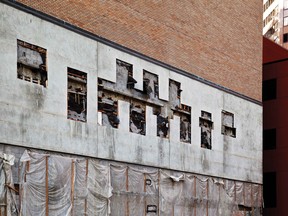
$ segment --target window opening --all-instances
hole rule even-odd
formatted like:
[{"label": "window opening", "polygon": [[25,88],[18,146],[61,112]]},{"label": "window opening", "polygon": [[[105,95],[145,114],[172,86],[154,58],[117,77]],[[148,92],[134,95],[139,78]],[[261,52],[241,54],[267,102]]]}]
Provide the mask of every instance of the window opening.
[{"label": "window opening", "polygon": [[67,118],[70,119],[78,121],[86,122],[87,108],[86,110],[87,104],[87,74],[83,72],[70,68],[68,68],[68,90],[67,88],[68,94],[68,111]]},{"label": "window opening", "polygon": [[173,115],[176,115],[180,117],[180,141],[183,142],[187,143],[191,143],[191,107],[183,104],[181,104],[181,91],[182,93],[181,85],[179,82],[170,79],[169,82],[169,102],[172,112],[173,110]]},{"label": "window opening", "polygon": [[145,110],[145,106],[144,106],[139,103],[136,103],[134,102],[130,104],[130,132],[136,133],[138,134],[145,135],[146,131],[146,127]]},{"label": "window opening", "polygon": [[213,125],[212,118],[212,114],[204,111],[201,111],[201,116],[199,119],[199,125],[201,128],[201,147],[204,148],[208,149],[212,149],[212,133]]},{"label": "window opening", "polygon": [[20,79],[40,85],[47,87],[48,82],[47,73],[47,63],[46,65],[47,50],[43,48],[20,40],[17,40],[17,77]]},{"label": "window opening", "polygon": [[143,93],[147,95],[150,99],[158,99],[159,97],[159,89],[158,80],[158,76],[149,72],[144,70],[143,75]]},{"label": "window opening", "polygon": [[266,150],[271,150],[276,149],[276,129],[274,128],[272,129],[267,129],[263,131],[263,149]]},{"label": "window opening", "polygon": [[161,113],[160,109],[156,109],[156,111],[154,111],[154,115],[158,116],[157,117],[157,136],[161,137],[162,138],[168,138],[169,136],[169,121],[168,116],[164,117]]},{"label": "window opening", "polygon": [[276,188],[277,182],[277,177],[276,172],[268,172],[263,174],[263,188],[264,204],[264,208],[276,208],[277,206],[277,186]]},{"label": "window opening", "polygon": [[235,138],[236,136],[236,128],[234,128],[234,114],[231,113],[223,110],[222,113],[222,124],[221,133],[224,135],[230,136]]},{"label": "window opening", "polygon": [[284,43],[288,42],[288,33],[284,33],[286,34],[283,34],[283,43]]},{"label": "window opening", "polygon": [[263,101],[271,100],[276,99],[277,93],[277,80],[275,79],[269,79],[271,80],[267,80],[263,81]]}]

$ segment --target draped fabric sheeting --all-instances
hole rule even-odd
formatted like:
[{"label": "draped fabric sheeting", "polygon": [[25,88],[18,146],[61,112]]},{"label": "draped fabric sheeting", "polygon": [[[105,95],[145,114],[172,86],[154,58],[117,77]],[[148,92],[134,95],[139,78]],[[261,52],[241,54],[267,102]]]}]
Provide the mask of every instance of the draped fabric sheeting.
[{"label": "draped fabric sheeting", "polygon": [[262,185],[243,182],[181,172],[101,160],[93,159],[80,159],[48,154],[41,154],[25,151],[20,160],[21,164],[19,172],[20,186],[20,213],[18,214],[15,196],[12,191],[9,195],[6,183],[13,184],[11,166],[0,161],[0,203],[9,201],[10,215],[20,215],[24,216],[37,215],[41,216],[52,215],[98,215],[102,216],[111,215],[116,216],[131,215],[168,215],[186,216],[221,215],[245,215],[247,211],[252,215],[256,216],[260,215],[262,200]]}]

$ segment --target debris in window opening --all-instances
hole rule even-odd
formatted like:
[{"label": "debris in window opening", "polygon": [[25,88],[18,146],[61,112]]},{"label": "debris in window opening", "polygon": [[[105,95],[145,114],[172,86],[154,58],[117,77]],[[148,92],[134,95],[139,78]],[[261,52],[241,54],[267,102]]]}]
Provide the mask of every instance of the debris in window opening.
[{"label": "debris in window opening", "polygon": [[128,75],[127,84],[127,88],[130,89],[134,88],[136,82],[137,84],[137,82],[133,77],[132,72],[129,72]]},{"label": "debris in window opening", "polygon": [[169,102],[171,106],[172,109],[177,109],[175,108],[180,107],[180,99],[182,90],[180,88],[180,83],[173,80],[169,80]]},{"label": "debris in window opening", "polygon": [[143,107],[142,109],[140,105],[135,105],[132,103],[131,102],[130,109],[130,130],[131,132],[143,135],[145,135],[146,132],[145,131],[146,124],[145,119],[145,110]]},{"label": "debris in window opening", "polygon": [[201,147],[204,148],[211,149],[212,147],[212,142],[211,144],[212,137],[211,135],[213,127],[212,117],[211,113],[205,112],[206,111],[201,111],[201,116],[199,119],[199,125],[201,128]]},{"label": "debris in window opening", "polygon": [[147,213],[157,213],[157,206],[155,205],[147,205]]},{"label": "debris in window opening", "polygon": [[166,138],[168,137],[169,123],[168,117],[164,117],[159,114],[158,116],[157,114],[157,136],[160,136],[162,138]]},{"label": "debris in window opening", "polygon": [[157,98],[159,97],[159,91],[158,78],[157,81],[154,81],[154,97]]},{"label": "debris in window opening", "polygon": [[143,81],[143,93],[148,95],[150,98],[150,96],[153,92],[153,91],[150,85],[149,86],[150,80],[146,78],[144,78]]},{"label": "debris in window opening", "polygon": [[231,113],[223,110],[222,113],[222,124],[221,133],[224,135],[230,136],[235,138],[236,136],[236,128],[234,128],[234,114]]},{"label": "debris in window opening", "polygon": [[144,71],[143,74],[143,93],[149,96],[150,100],[152,98],[158,98],[159,93],[158,84],[158,76],[155,74],[151,73],[147,71]]},{"label": "debris in window opening", "polygon": [[120,121],[118,117],[118,113],[117,110],[118,106],[117,101],[114,101],[111,97],[105,98],[105,96],[103,93],[102,97],[99,97],[98,102],[98,111],[102,112],[102,124],[106,126],[109,125],[117,129],[120,122]]},{"label": "debris in window opening", "polygon": [[67,88],[68,94],[68,105],[67,118],[72,120],[81,121],[85,122],[86,121],[87,105],[87,74],[83,72],[70,68],[68,68],[68,90]]},{"label": "debris in window opening", "polygon": [[20,40],[17,40],[17,77],[20,79],[47,87],[47,79],[46,58],[46,53],[47,53],[46,49],[28,43]]},{"label": "debris in window opening", "polygon": [[116,61],[117,67],[122,67],[123,69],[123,66],[126,70],[128,75],[127,80],[127,88],[129,89],[133,89],[135,85],[136,82],[137,84],[137,82],[133,77],[133,65],[132,65],[128,63],[117,59]]},{"label": "debris in window opening", "polygon": [[180,118],[180,141],[183,142],[191,143],[191,115],[182,115]]}]

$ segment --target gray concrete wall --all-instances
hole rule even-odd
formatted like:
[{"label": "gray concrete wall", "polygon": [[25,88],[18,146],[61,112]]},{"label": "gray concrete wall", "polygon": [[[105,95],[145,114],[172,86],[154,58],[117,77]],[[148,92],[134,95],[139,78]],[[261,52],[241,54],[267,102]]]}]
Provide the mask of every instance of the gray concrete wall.
[{"label": "gray concrete wall", "polygon": [[[105,45],[76,34],[50,23],[0,3],[0,85],[1,89],[0,100],[0,142],[15,145],[108,159],[203,174],[258,183],[262,183],[262,107],[256,104],[206,85]],[[137,80],[136,89],[143,90],[143,70],[159,75],[159,98],[163,100],[169,100],[169,78],[180,82],[182,91],[181,103],[191,106],[191,121],[192,127],[191,144],[181,143],[178,134],[179,118],[175,117],[170,122],[170,139],[163,139],[156,136],[156,118],[152,114],[151,108],[146,107],[146,120],[149,127],[145,136],[140,135],[129,132],[129,115],[126,110],[130,107],[124,100],[118,104],[121,122],[118,129],[98,125],[97,100],[97,77],[103,78],[116,83],[116,58],[133,65],[133,77]],[[17,78],[17,38],[24,41],[47,49],[48,77],[48,88],[24,81]],[[87,73],[87,123],[79,122],[67,119],[67,66]],[[200,148],[201,131],[199,125],[201,110],[211,113],[214,126],[212,133],[212,150]],[[237,131],[236,138],[221,135],[221,113],[223,109],[234,114],[234,126]]]}]

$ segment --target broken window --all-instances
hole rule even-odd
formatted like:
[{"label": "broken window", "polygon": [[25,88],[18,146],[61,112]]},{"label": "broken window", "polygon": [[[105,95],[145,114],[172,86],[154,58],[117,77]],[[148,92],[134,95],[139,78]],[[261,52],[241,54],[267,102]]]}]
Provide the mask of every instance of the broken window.
[{"label": "broken window", "polygon": [[46,62],[47,50],[38,46],[19,40],[17,40],[17,77],[20,79],[47,87],[47,66]]},{"label": "broken window", "polygon": [[213,125],[212,118],[212,114],[204,111],[201,111],[201,116],[199,119],[199,125],[201,128],[201,147],[204,148],[211,149],[212,147],[212,133]]},{"label": "broken window", "polygon": [[191,143],[191,115],[187,114],[184,114],[180,116],[180,141],[182,142]]},{"label": "broken window", "polygon": [[222,126],[221,133],[224,135],[230,136],[235,138],[236,136],[236,128],[234,128],[234,114],[231,113],[223,110],[222,113]]},{"label": "broken window", "polygon": [[120,121],[118,117],[118,103],[116,99],[112,95],[107,92],[107,93],[102,92],[103,88],[102,87],[102,80],[100,79],[98,79],[98,112],[102,113],[101,114],[100,124],[106,126],[111,126],[117,129],[120,122]]},{"label": "broken window", "polygon": [[157,117],[157,136],[161,137],[162,138],[168,138],[169,127],[169,123],[168,116],[164,117],[161,113],[161,109],[154,109],[154,115],[158,116]]},{"label": "broken window", "polygon": [[146,131],[145,130],[146,126],[145,115],[145,106],[141,105],[137,103],[131,103],[130,106],[130,130],[131,132],[143,135],[145,135]]},{"label": "broken window", "polygon": [[172,109],[176,109],[180,107],[180,101],[181,93],[182,91],[180,87],[180,83],[173,80],[169,80],[169,102],[171,106]]},{"label": "broken window", "polygon": [[158,80],[158,76],[147,71],[144,71],[143,76],[143,93],[149,96],[150,99],[154,98],[157,99],[159,98],[159,89]]},{"label": "broken window", "polygon": [[123,61],[117,59],[116,62],[116,69],[118,73],[116,73],[122,76],[126,76],[127,77],[126,80],[127,82],[126,87],[129,89],[133,89],[135,84],[137,82],[133,77],[133,65]]},{"label": "broken window", "polygon": [[67,84],[68,90],[67,88],[68,96],[68,109],[67,118],[70,119],[78,121],[86,122],[87,108],[86,110],[87,104],[87,74],[83,72],[70,68],[68,68],[68,86]]}]

